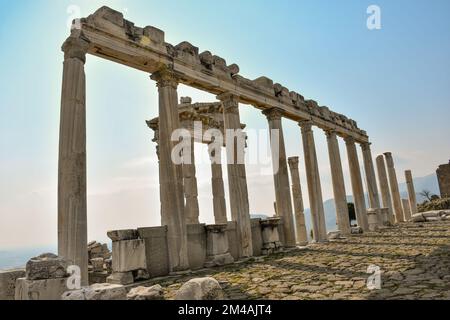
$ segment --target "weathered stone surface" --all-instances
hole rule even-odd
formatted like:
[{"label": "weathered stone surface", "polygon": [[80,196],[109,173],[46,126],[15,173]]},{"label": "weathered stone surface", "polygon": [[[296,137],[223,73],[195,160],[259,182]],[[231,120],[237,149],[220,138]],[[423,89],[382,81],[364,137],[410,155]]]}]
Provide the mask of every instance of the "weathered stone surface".
[{"label": "weathered stone surface", "polygon": [[51,253],[47,253],[31,259],[27,262],[26,267],[26,278],[29,280],[51,279],[54,278],[62,278],[67,276],[67,268],[71,263],[63,258]]},{"label": "weathered stone surface", "polygon": [[67,285],[67,278],[58,278],[35,280],[31,280],[24,278],[20,278],[16,280],[15,296],[15,300],[60,300],[63,293],[68,290]]},{"label": "weathered stone surface", "polygon": [[127,295],[127,300],[164,300],[163,290],[161,286],[159,285],[153,285],[155,286],[147,287],[138,287],[131,289],[129,293]]},{"label": "weathered stone surface", "polygon": [[129,230],[119,230],[109,231],[107,232],[107,236],[113,241],[132,240],[138,239],[138,234],[137,230],[131,229],[127,229]]},{"label": "weathered stone surface", "polygon": [[328,235],[328,239],[331,240],[341,239],[342,237],[342,235],[340,231],[332,231],[334,232],[329,232]]},{"label": "weathered stone surface", "polygon": [[213,278],[207,277],[209,278],[201,278],[193,279],[184,284],[178,291],[175,297],[175,300],[223,300],[224,296],[223,291],[218,281]]},{"label": "weathered stone surface", "polygon": [[127,291],[124,286],[115,284],[94,284],[94,285],[84,288],[77,290],[65,292],[62,295],[62,300],[126,300]]},{"label": "weathered stone surface", "polygon": [[9,270],[0,270],[0,300],[14,300],[16,281],[19,278],[25,277],[25,269],[13,269]]},{"label": "weathered stone surface", "polygon": [[137,240],[129,240],[117,241],[113,242],[113,256],[112,267],[115,272],[125,272],[143,269],[147,269],[145,254],[145,245],[144,240],[139,239]]},{"label": "weathered stone surface", "polygon": [[134,283],[134,281],[133,272],[113,272],[107,279],[107,283],[111,284],[115,284],[126,285]]},{"label": "weathered stone surface", "polygon": [[136,282],[150,279],[150,275],[148,271],[144,269],[135,271],[131,272],[133,273],[134,282]]},{"label": "weathered stone surface", "polygon": [[362,228],[358,226],[359,227],[352,227],[351,230],[351,234],[362,234],[364,232]]}]

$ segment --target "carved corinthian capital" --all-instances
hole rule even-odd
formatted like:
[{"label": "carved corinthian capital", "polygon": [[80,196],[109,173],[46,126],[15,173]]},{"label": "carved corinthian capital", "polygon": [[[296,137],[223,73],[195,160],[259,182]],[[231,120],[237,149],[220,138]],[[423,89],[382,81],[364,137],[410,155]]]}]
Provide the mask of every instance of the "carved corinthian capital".
[{"label": "carved corinthian capital", "polygon": [[302,132],[302,133],[306,133],[312,131],[312,127],[313,123],[311,120],[303,120],[305,121],[301,121],[298,123],[301,128]]},{"label": "carved corinthian capital", "polygon": [[224,112],[225,113],[234,113],[238,114],[239,112],[239,100],[237,95],[227,92],[217,96],[217,99],[221,101],[223,106]]},{"label": "carved corinthian capital", "polygon": [[166,87],[170,86],[175,89],[178,87],[179,79],[179,78],[174,71],[167,68],[168,67],[164,67],[158,71],[153,73],[150,77],[153,80],[157,82],[157,87],[160,88]]},{"label": "carved corinthian capital", "polygon": [[283,110],[279,108],[269,108],[271,109],[267,109],[262,112],[266,116],[269,121],[276,120],[281,120],[281,119],[283,115]]},{"label": "carved corinthian capital", "polygon": [[365,151],[370,151],[370,149],[371,143],[369,142],[364,142],[366,143],[362,143],[361,146],[362,150]]},{"label": "carved corinthian capital", "polygon": [[350,136],[346,136],[344,139],[344,140],[347,145],[351,145],[355,143],[355,141],[354,137]]},{"label": "carved corinthian capital", "polygon": [[70,59],[75,58],[80,60],[85,64],[87,51],[89,50],[90,44],[90,40],[85,36],[81,30],[75,30],[66,40],[62,46],[62,50],[64,53],[64,59]]},{"label": "carved corinthian capital", "polygon": [[288,161],[289,167],[293,170],[298,169],[299,163],[299,157],[290,157],[289,159],[288,157]]}]

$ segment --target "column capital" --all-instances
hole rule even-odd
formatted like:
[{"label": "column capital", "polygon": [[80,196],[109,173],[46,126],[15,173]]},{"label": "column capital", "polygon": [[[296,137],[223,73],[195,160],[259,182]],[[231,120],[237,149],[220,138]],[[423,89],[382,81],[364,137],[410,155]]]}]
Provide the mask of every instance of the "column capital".
[{"label": "column capital", "polygon": [[345,138],[344,136],[344,140],[347,145],[350,145],[355,144],[355,141],[354,137],[350,136],[346,136]]},{"label": "column capital", "polygon": [[226,92],[217,96],[217,99],[221,101],[223,106],[224,112],[225,113],[234,113],[238,114],[239,112],[239,97],[236,95],[230,92]]},{"label": "column capital", "polygon": [[75,58],[81,60],[84,64],[86,61],[86,55],[89,49],[91,41],[85,36],[81,30],[74,30],[70,36],[66,39],[61,48],[64,53],[64,59],[70,59]]},{"label": "column capital", "polygon": [[324,132],[327,138],[328,139],[335,138],[337,137],[337,133],[335,129],[324,129]]},{"label": "column capital", "polygon": [[261,112],[266,116],[269,121],[276,120],[281,120],[281,119],[284,114],[284,110],[280,109],[282,108],[272,107],[274,108],[266,109],[265,110]]},{"label": "column capital", "polygon": [[313,121],[311,120],[301,120],[303,121],[299,121],[298,124],[300,126],[303,133],[309,132],[313,131],[312,130]]},{"label": "column capital", "polygon": [[154,73],[149,77],[153,80],[157,82],[157,87],[160,88],[166,87],[170,86],[175,89],[178,87],[179,80],[179,76],[175,73],[175,71],[168,68],[168,67],[164,66],[164,67]]},{"label": "column capital", "polygon": [[288,160],[289,167],[292,169],[298,169],[299,163],[299,157],[289,157]]},{"label": "column capital", "polygon": [[363,151],[370,151],[370,146],[371,148],[372,143],[368,142],[363,142],[365,143],[361,143],[361,147]]},{"label": "column capital", "polygon": [[383,153],[386,158],[392,157],[392,153],[390,152],[387,152]]}]

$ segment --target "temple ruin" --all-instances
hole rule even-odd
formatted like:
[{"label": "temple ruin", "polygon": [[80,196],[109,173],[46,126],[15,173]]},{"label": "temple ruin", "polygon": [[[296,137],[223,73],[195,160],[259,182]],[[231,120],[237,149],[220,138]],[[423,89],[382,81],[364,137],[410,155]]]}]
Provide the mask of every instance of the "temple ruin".
[{"label": "temple ruin", "polygon": [[[112,273],[108,281],[122,284],[131,283],[145,274],[144,278],[167,275],[173,272],[226,264],[247,257],[275,252],[283,248],[306,244],[308,240],[298,168],[299,157],[287,157],[283,138],[282,118],[297,122],[303,141],[303,155],[306,171],[314,241],[323,242],[328,240],[325,219],[320,176],[312,127],[323,131],[327,138],[338,229],[344,236],[353,232],[350,223],[338,139],[345,139],[350,168],[352,194],[354,199],[358,226],[364,231],[375,230],[379,226],[405,221],[393,159],[389,152],[377,158],[378,182],[376,177],[368,134],[355,121],[297,93],[264,76],[252,80],[241,76],[239,67],[208,51],[203,51],[188,42],[173,45],[165,42],[164,32],[152,26],[138,27],[124,18],[122,14],[107,7],[102,7],[93,14],[75,24],[70,35],[62,46],[64,57],[60,128],[58,202],[58,255],[72,261],[81,268],[82,285],[86,285],[88,277],[86,181],[86,84],[84,69],[87,54],[113,61],[147,73],[156,83],[159,95],[159,118],[146,122],[155,133],[159,163],[162,225],[134,230],[109,231],[108,235],[113,242],[112,259]],[[215,225],[203,225],[199,220],[195,164],[179,165],[172,162],[171,153],[176,144],[170,138],[173,131],[179,128],[191,129],[192,121],[200,121],[208,126],[221,130],[246,128],[240,121],[239,104],[249,105],[260,110],[267,119],[269,128],[279,130],[279,158],[272,159],[279,169],[274,175],[276,206],[276,216],[265,220],[250,218],[245,164],[227,163],[232,222],[227,220],[222,165],[211,161]],[[217,103],[193,104],[188,98],[178,99],[177,87],[180,83],[217,95]],[[369,201],[366,205],[362,174],[357,149],[358,145],[362,150],[365,180]],[[416,206],[411,194],[411,211]],[[195,159],[194,148],[191,148],[191,160]]]}]

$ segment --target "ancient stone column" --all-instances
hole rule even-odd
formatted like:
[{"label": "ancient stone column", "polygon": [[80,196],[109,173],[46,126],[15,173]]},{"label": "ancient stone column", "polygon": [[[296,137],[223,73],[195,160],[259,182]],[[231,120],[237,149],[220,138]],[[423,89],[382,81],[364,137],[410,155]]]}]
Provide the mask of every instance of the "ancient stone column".
[{"label": "ancient stone column", "polygon": [[210,152],[211,166],[211,170],[212,176],[211,180],[213,199],[213,207],[215,220],[215,224],[219,225],[222,224],[227,224],[227,220],[226,203],[225,198],[223,177],[222,168],[222,164],[215,161],[216,158],[215,155],[216,150],[212,149]]},{"label": "ancient stone column", "polygon": [[388,209],[388,218],[390,223],[394,223],[394,215],[391,196],[389,188],[389,184],[386,169],[384,157],[381,155],[376,158],[379,184],[382,198],[383,207]]},{"label": "ancient stone column", "polygon": [[371,150],[370,143],[362,143],[361,146],[364,164],[368,192],[369,204],[370,208],[377,209],[381,207],[378,190],[373,162]]},{"label": "ancient stone column", "polygon": [[186,224],[199,224],[199,212],[198,195],[198,191],[196,175],[195,160],[194,143],[194,139],[191,139],[190,158],[190,163],[183,163],[182,167],[183,173],[184,188],[185,200],[185,208]]},{"label": "ancient stone column", "polygon": [[305,164],[309,194],[314,240],[320,242],[328,240],[327,236],[324,211],[321,186],[314,137],[312,129],[312,121],[301,121],[299,124],[301,128],[305,161]]},{"label": "ancient stone column", "polygon": [[362,231],[368,231],[368,226],[367,209],[365,201],[364,191],[362,181],[359,162],[354,137],[346,137],[345,140],[347,149],[348,159],[350,170],[351,181],[354,201],[358,225],[364,230]]},{"label": "ancient stone column", "polygon": [[[228,178],[230,197],[230,207],[233,221],[237,222],[238,237],[241,245],[240,250],[240,257],[249,257],[253,255],[252,239],[247,186],[245,163],[243,162],[245,149],[239,150],[239,143],[236,136],[231,143],[227,140],[226,146],[227,150],[227,158]],[[239,113],[238,98],[234,95],[227,92],[216,97],[223,103],[224,115],[224,127],[226,131],[226,135],[237,130],[241,130],[241,126]]]},{"label": "ancient stone column", "polygon": [[183,178],[182,165],[176,164],[172,161],[171,154],[176,142],[171,142],[171,136],[174,130],[178,129],[180,126],[179,122],[177,88],[178,84],[177,78],[172,70],[167,69],[163,69],[151,75],[151,79],[157,81],[157,85],[159,94],[159,143],[158,147],[159,161],[160,185],[161,215],[161,219],[162,225],[166,225],[168,229],[167,233],[169,254],[170,267],[171,271],[178,271],[188,269],[189,267],[187,252],[187,237],[186,220],[184,212]]},{"label": "ancient stone column", "polygon": [[386,161],[390,187],[393,204],[394,213],[396,218],[396,222],[405,222],[402,206],[402,201],[401,201],[397,178],[392,153],[387,152],[384,153]]},{"label": "ancient stone column", "polygon": [[326,132],[331,171],[333,188],[338,228],[343,235],[349,235],[351,232],[350,220],[349,215],[347,201],[345,186],[342,168],[342,165],[336,131],[330,130]]},{"label": "ancient stone column", "polygon": [[406,221],[410,221],[412,216],[411,217],[411,212],[410,203],[409,199],[402,199],[402,204],[404,215],[404,217]]},{"label": "ancient stone column", "polygon": [[283,131],[282,124],[282,110],[276,108],[272,108],[263,112],[267,117],[271,133],[270,135],[272,140],[272,132],[275,132],[278,136],[278,141],[271,141],[273,167],[274,171],[274,181],[276,200],[277,214],[282,217],[283,223],[285,247],[294,247],[296,244],[294,221],[290,191],[289,179]]},{"label": "ancient stone column", "polygon": [[58,254],[66,259],[71,261],[81,269],[81,285],[88,285],[88,260],[87,237],[87,189],[86,182],[87,178],[86,163],[86,84],[84,66],[90,42],[81,32],[74,31],[72,35],[66,40],[62,47],[64,54],[62,89],[60,117],[59,152],[58,179]]},{"label": "ancient stone column", "polygon": [[308,243],[307,233],[305,221],[303,200],[300,180],[299,169],[299,157],[289,157],[288,161],[290,169],[292,182],[292,193],[294,205],[295,218],[296,234],[297,245],[303,246]]},{"label": "ancient stone column", "polygon": [[409,200],[410,204],[411,214],[413,215],[417,213],[417,206],[416,195],[413,180],[412,174],[411,170],[406,170],[405,173],[406,182],[408,191]]}]

